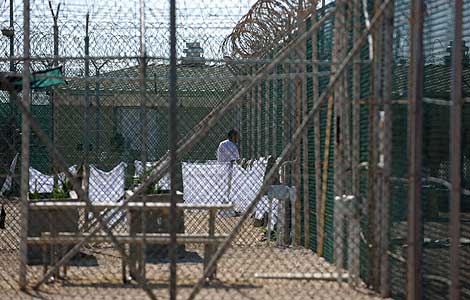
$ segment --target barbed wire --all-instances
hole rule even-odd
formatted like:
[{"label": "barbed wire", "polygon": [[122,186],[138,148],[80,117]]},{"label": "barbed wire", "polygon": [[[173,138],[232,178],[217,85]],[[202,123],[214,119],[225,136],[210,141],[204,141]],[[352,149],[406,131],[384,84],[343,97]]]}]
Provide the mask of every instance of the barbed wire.
[{"label": "barbed wire", "polygon": [[222,45],[222,51],[225,55],[242,58],[248,58],[259,57],[272,50],[276,42],[281,44],[290,38],[291,34],[295,29],[299,10],[307,8],[307,6],[317,6],[317,0],[308,1],[290,0],[258,0],[241,19],[225,39]]}]

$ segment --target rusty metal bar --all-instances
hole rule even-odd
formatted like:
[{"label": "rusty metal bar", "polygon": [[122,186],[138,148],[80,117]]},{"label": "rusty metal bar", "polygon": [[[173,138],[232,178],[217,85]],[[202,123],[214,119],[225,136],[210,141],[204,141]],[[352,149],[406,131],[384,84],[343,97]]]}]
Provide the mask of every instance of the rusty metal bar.
[{"label": "rusty metal bar", "polygon": [[[379,161],[379,108],[382,104],[383,98],[382,82],[383,52],[383,21],[381,24],[375,28],[372,33],[373,39],[373,56],[369,58],[372,60],[372,70],[371,75],[372,92],[369,101],[369,113],[368,122],[369,144],[368,151],[369,155],[368,160],[368,177],[367,208],[368,230],[367,238],[368,242],[371,246],[369,251],[372,263],[368,281],[377,291],[380,285],[380,271],[381,267],[380,262],[380,230],[381,232],[379,213],[381,209],[380,200],[380,182],[381,172],[378,167]],[[378,9],[382,0],[375,2],[374,10]]]},{"label": "rusty metal bar", "polygon": [[[303,217],[304,225],[303,227],[304,245],[305,249],[310,247],[310,216],[311,212],[310,209],[309,172],[309,130],[306,130],[302,139],[302,158],[303,162],[302,166],[303,188]],[[302,118],[306,117],[308,110],[307,83],[307,76],[303,75],[301,79],[302,89]],[[305,9],[299,14],[302,23],[300,24],[302,32],[306,31],[306,22],[307,10]],[[302,43],[299,49],[302,60],[307,60],[307,43]],[[301,63],[300,68],[300,74],[307,74],[307,69],[305,65]],[[313,15],[314,17],[315,10],[313,10]]]},{"label": "rusty metal bar", "polygon": [[[301,240],[301,203],[302,205],[301,196],[301,142],[295,148],[294,155],[294,159],[293,170],[292,174],[293,184],[296,190],[296,200],[291,208],[294,213],[296,222],[295,223],[295,243],[293,240],[293,245],[300,246]],[[295,84],[294,88],[295,96],[295,108],[294,112],[295,128],[297,128],[300,126],[302,119],[301,113],[302,99],[302,82],[301,78],[297,78]]]},{"label": "rusty metal bar", "polygon": [[382,194],[381,199],[382,203],[381,208],[381,225],[382,229],[380,259],[381,270],[380,277],[380,295],[385,298],[390,297],[390,272],[388,252],[389,244],[388,235],[389,237],[389,219],[391,195],[390,179],[391,175],[392,157],[392,83],[393,61],[393,42],[394,20],[394,3],[392,3],[386,11],[384,26],[384,75],[383,82],[384,86],[383,90],[384,94],[383,99],[384,122],[382,147],[383,163],[383,171]]},{"label": "rusty metal bar", "polygon": [[[337,84],[334,86],[333,99],[333,118],[334,122],[330,123],[330,132],[334,127],[334,175],[334,197],[340,197],[345,193],[344,186],[344,152],[346,147],[343,144],[343,138],[344,134],[342,130],[344,121],[344,105],[345,101],[343,91],[344,74],[341,74]],[[342,61],[343,57],[344,40],[343,36],[345,32],[345,4],[344,0],[336,0],[336,9],[334,33],[334,45],[332,51],[332,58],[333,62],[338,62]],[[324,209],[327,200],[326,195],[326,185],[328,176],[325,176],[329,170],[324,170],[324,175],[322,181],[324,185],[322,203],[322,222],[321,230],[322,236],[321,243],[322,249],[324,244],[324,223],[325,213]],[[335,234],[339,232],[336,231],[333,238],[334,248],[340,250],[342,240],[341,235]],[[339,251],[334,251],[334,259],[337,263],[341,261],[342,254],[338,257]],[[337,64],[333,64],[331,69],[333,74],[337,74]],[[337,210],[342,208],[338,208],[335,201],[334,211],[337,215]],[[325,155],[328,150],[325,145]],[[337,264],[338,269],[343,267]],[[324,166],[327,166],[325,158]],[[335,222],[335,226],[339,225]],[[328,138],[328,131],[326,134]],[[327,169],[328,167],[323,168]]]},{"label": "rusty metal bar", "polygon": [[[361,98],[361,65],[357,62],[361,61],[359,52],[354,58],[352,73],[352,127],[351,132],[352,136],[351,147],[351,193],[358,199],[360,192],[360,171],[359,167],[360,161],[360,109],[361,105],[359,101]],[[361,35],[361,0],[354,0],[353,5],[353,40],[355,40]],[[360,266],[360,262],[358,252],[354,255],[348,255],[348,264],[350,273],[352,277],[351,283],[357,286]],[[353,217],[349,224],[349,235],[360,235],[359,219],[360,221],[360,211],[358,201],[352,203],[353,209]],[[358,247],[361,245],[351,245],[348,247]]]},{"label": "rusty metal bar", "polygon": [[[316,224],[317,246],[318,248],[318,240],[320,229],[321,202],[322,188],[322,177],[321,134],[320,130],[321,122],[321,111],[319,108],[315,113],[313,121],[314,132],[315,172],[315,195],[316,217]],[[319,92],[319,76],[314,75],[318,73],[318,64],[312,63],[312,101],[314,106],[318,102]],[[314,31],[311,38],[312,56],[312,62],[317,61],[318,59],[318,31]],[[314,13],[312,13],[312,27],[314,20],[316,23],[316,6],[314,6]]]},{"label": "rusty metal bar", "polygon": [[407,299],[422,299],[422,282],[421,269],[422,247],[421,185],[422,149],[422,109],[423,91],[424,55],[423,41],[424,13],[424,0],[413,0],[411,3],[410,27],[411,32],[410,65],[409,83],[408,130],[408,161],[409,165],[408,216],[408,236],[407,275]]},{"label": "rusty metal bar", "polygon": [[455,0],[453,9],[454,11],[454,32],[452,55],[451,94],[451,99],[452,103],[450,115],[451,124],[450,125],[450,158],[451,180],[450,203],[450,238],[451,242],[450,249],[450,300],[456,300],[460,299],[461,290],[460,277],[460,213],[461,195],[462,155],[461,151],[462,147],[462,111],[463,107],[462,98],[462,75],[463,56],[462,52],[463,2],[462,0]]},{"label": "rusty metal bar", "polygon": [[[20,199],[21,203],[20,226],[20,254],[19,277],[19,286],[21,290],[25,290],[27,285],[27,262],[28,212],[29,173],[30,155],[29,150],[30,140],[30,119],[26,117],[25,113],[22,113],[22,132],[21,141],[22,145],[21,152],[21,170]],[[30,110],[31,101],[30,74],[31,65],[30,56],[30,0],[23,0],[23,7],[24,44],[23,53],[24,59],[23,72],[22,103],[28,113]]]},{"label": "rusty metal bar", "polygon": [[[361,98],[361,65],[357,63],[360,58],[360,54],[357,54],[353,65],[353,85],[352,89],[353,93],[352,118],[352,185],[352,193],[356,196],[358,196],[360,191],[359,178],[360,149],[360,105],[359,101]],[[354,20],[353,27],[353,41],[360,35],[361,26],[360,15],[361,0],[354,0],[353,16]]]}]

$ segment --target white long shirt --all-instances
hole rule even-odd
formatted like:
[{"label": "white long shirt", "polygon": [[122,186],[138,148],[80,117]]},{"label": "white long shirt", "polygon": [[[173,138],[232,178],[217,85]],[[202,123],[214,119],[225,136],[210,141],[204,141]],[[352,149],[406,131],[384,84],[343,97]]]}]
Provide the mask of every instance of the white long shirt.
[{"label": "white long shirt", "polygon": [[219,145],[217,152],[217,160],[220,162],[229,162],[240,159],[240,156],[236,144],[229,140],[223,140]]}]

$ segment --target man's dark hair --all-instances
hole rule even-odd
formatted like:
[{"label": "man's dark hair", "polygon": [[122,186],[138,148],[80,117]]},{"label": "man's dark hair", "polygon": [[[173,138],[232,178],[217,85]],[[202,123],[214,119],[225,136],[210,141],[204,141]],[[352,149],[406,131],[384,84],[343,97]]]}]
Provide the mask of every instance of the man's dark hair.
[{"label": "man's dark hair", "polygon": [[227,135],[229,139],[230,139],[235,136],[238,135],[238,131],[235,129],[231,129],[228,133]]}]

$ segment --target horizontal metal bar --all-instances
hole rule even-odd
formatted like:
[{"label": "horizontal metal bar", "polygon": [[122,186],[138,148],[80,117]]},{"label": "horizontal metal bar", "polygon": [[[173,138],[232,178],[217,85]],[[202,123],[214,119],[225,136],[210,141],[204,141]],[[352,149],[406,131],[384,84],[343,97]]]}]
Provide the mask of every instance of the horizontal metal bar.
[{"label": "horizontal metal bar", "polygon": [[[273,59],[261,59],[253,58],[233,59],[228,60],[222,59],[211,59],[205,58],[206,63],[214,63],[234,65],[253,64],[265,64],[270,63]],[[137,60],[141,58],[141,56],[87,56],[89,57],[81,56],[59,56],[59,62],[69,60],[83,60],[87,59],[92,60],[130,60],[134,59]],[[332,65],[337,64],[328,59],[322,60],[313,60],[291,59],[286,59],[285,62],[290,64],[323,65]],[[53,56],[32,56],[30,61],[47,61],[55,59]],[[23,61],[24,57],[21,56],[11,57],[6,57],[0,58],[0,61],[8,62],[12,60],[17,61]],[[146,59],[149,60],[159,60],[168,63],[169,59],[165,57],[155,56],[148,56],[147,54]],[[353,63],[367,64],[371,64],[369,60],[359,60]]]},{"label": "horizontal metal bar", "polygon": [[[33,202],[29,204],[30,209],[37,210],[45,209],[62,208],[87,208],[87,203],[82,201],[41,201],[37,202]],[[177,203],[177,207],[183,209],[210,210],[222,210],[233,209],[233,203],[219,204],[199,204],[181,203]],[[142,202],[130,202],[125,205],[124,208],[135,209],[141,209],[143,208],[151,210],[152,209],[165,209],[170,208],[170,202],[164,202],[163,203],[157,202],[146,202],[145,204]],[[97,203],[92,206],[96,209],[118,208],[122,208],[122,203]]]},{"label": "horizontal metal bar", "polygon": [[[60,234],[56,236],[52,236],[51,234],[44,234],[40,237],[28,237],[27,242],[31,245],[42,245],[65,244],[75,244],[83,240],[87,235],[84,234],[76,235],[72,233],[69,235]],[[170,234],[159,234],[145,233],[145,238],[143,234],[136,234],[135,236],[125,235],[114,235],[119,243],[145,244],[169,244],[171,241]],[[188,244],[192,243],[197,244],[217,244],[222,242],[228,235],[216,235],[212,236],[206,235],[177,235],[176,242],[179,244]],[[103,235],[95,235],[88,241],[91,243],[102,243],[111,242],[110,237]]]},{"label": "horizontal metal bar", "polygon": [[254,276],[255,278],[264,279],[276,279],[299,280],[315,280],[330,281],[334,281],[339,279],[343,279],[345,280],[349,278],[349,274],[345,273],[331,272],[330,273],[324,272],[318,272],[316,273],[255,273]]}]

